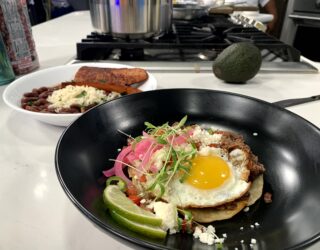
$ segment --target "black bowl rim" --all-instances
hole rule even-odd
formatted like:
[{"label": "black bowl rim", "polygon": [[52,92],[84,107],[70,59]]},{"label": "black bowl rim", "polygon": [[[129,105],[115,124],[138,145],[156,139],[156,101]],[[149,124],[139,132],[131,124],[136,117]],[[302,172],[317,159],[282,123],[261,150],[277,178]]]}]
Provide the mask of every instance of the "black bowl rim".
[{"label": "black bowl rim", "polygon": [[[58,155],[59,147],[64,136],[67,132],[75,123],[89,112],[93,112],[101,106],[106,105],[111,102],[116,102],[120,101],[125,98],[133,98],[139,95],[147,95],[151,93],[158,92],[167,92],[176,91],[187,92],[185,91],[208,92],[229,95],[251,100],[260,104],[267,105],[300,119],[313,129],[320,133],[320,129],[312,123],[304,118],[286,109],[274,104],[270,102],[265,101],[261,99],[249,96],[242,94],[232,92],[208,89],[184,88],[172,88],[170,89],[159,89],[136,93],[133,95],[127,95],[96,106],[89,110],[84,113],[67,127],[65,129],[59,139],[56,146],[55,153],[55,168],[58,179],[62,188],[66,194],[73,204],[77,207],[79,211],[83,214],[90,220],[100,227],[105,232],[110,233],[116,236],[135,244],[145,247],[155,249],[173,249],[171,248],[167,248],[159,245],[150,243],[144,240],[121,234],[121,233],[113,229],[106,224],[102,222],[90,213],[87,209],[82,206],[69,190],[67,186],[64,181],[59,168],[58,159]],[[320,240],[320,230],[318,233],[306,240],[285,249],[288,250],[294,250],[303,249],[311,245]]]}]

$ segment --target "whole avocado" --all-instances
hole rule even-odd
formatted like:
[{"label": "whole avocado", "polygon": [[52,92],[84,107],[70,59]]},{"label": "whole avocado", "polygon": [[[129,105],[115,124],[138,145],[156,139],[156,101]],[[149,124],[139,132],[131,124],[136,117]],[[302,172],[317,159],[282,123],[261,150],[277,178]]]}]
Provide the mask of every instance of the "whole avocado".
[{"label": "whole avocado", "polygon": [[260,50],[256,46],[251,43],[247,42],[240,42],[231,45],[224,49],[218,56],[213,63],[213,72],[216,77],[230,83],[244,83],[248,80],[254,77],[258,72],[261,66],[262,59]]}]

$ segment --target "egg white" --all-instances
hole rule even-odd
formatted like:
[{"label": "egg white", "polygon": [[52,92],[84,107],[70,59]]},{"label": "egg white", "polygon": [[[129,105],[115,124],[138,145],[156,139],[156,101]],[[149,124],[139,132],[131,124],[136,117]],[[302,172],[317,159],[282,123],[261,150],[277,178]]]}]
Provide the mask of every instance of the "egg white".
[{"label": "egg white", "polygon": [[221,205],[231,201],[235,200],[243,195],[249,190],[251,183],[247,181],[247,170],[244,164],[234,165],[231,160],[228,160],[228,154],[222,150],[218,148],[207,147],[203,147],[197,154],[207,156],[209,155],[221,157],[227,164],[230,169],[232,174],[221,187],[210,189],[199,189],[185,182],[181,183],[178,177],[174,178],[166,189],[166,191],[162,198],[168,202],[172,203],[180,207],[213,207]]},{"label": "egg white", "polygon": [[[222,158],[229,167],[231,175],[224,183],[224,184],[216,188],[208,189],[199,189],[189,184],[185,181],[181,183],[179,175],[174,176],[165,188],[165,192],[161,198],[163,200],[182,208],[188,207],[201,208],[218,206],[235,200],[244,195],[250,188],[251,184],[248,180],[250,173],[246,166],[247,164],[247,157],[246,153],[239,149],[235,149],[229,153],[223,149],[218,147],[213,147],[212,144],[219,145],[222,141],[222,135],[218,133],[210,133],[199,126],[195,126],[194,131],[191,137],[192,141],[198,144],[198,149],[197,154],[203,156],[217,156]],[[152,164],[156,165],[160,170],[168,152],[160,152],[153,155],[151,160]],[[175,150],[179,150],[183,149],[186,152],[192,149],[190,142],[176,147]],[[149,176],[146,183],[144,184],[146,188],[156,180],[154,178]],[[161,190],[157,188],[152,191],[154,196],[158,196]]]}]

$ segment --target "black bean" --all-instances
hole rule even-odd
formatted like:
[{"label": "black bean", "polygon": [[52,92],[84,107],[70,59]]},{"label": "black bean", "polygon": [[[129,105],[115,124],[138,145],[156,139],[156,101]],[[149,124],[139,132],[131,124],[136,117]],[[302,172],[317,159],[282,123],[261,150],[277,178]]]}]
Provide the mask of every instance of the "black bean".
[{"label": "black bean", "polygon": [[47,91],[49,90],[43,92],[38,96],[41,98],[47,98],[50,94],[51,96],[52,91]]},{"label": "black bean", "polygon": [[27,102],[34,101],[38,100],[38,97],[26,97],[22,99],[22,102]]},{"label": "black bean", "polygon": [[49,89],[53,91],[61,89],[61,86],[56,86]]},{"label": "black bean", "polygon": [[78,110],[73,108],[64,108],[60,109],[59,113],[78,113]]},{"label": "black bean", "polygon": [[39,100],[35,101],[31,104],[34,106],[40,106],[41,104],[39,101]]},{"label": "black bean", "polygon": [[57,113],[54,108],[48,108],[48,112],[51,113]]},{"label": "black bean", "polygon": [[46,87],[41,87],[37,90],[42,93],[43,92],[48,90],[48,88]]},{"label": "black bean", "polygon": [[84,111],[86,111],[96,106],[98,104],[95,103],[90,105],[89,105],[85,107],[84,106]]},{"label": "black bean", "polygon": [[33,92],[30,92],[26,93],[22,96],[27,97],[37,97],[38,95],[38,93]]},{"label": "black bean", "polygon": [[28,105],[24,108],[27,110],[35,112],[39,112],[39,109],[37,107],[33,106],[28,106]]},{"label": "black bean", "polygon": [[39,92],[37,88],[33,88],[35,89],[32,89],[32,93],[40,94],[39,93]]},{"label": "black bean", "polygon": [[77,110],[77,113],[81,113],[81,107],[82,109],[81,105],[77,104],[74,104],[70,105],[70,108]]},{"label": "black bean", "polygon": [[79,104],[74,104],[70,105],[70,108],[76,108],[80,109],[81,107],[81,105]]},{"label": "black bean", "polygon": [[47,99],[43,98],[41,98],[37,101],[39,101],[41,105],[47,104],[48,103]]}]

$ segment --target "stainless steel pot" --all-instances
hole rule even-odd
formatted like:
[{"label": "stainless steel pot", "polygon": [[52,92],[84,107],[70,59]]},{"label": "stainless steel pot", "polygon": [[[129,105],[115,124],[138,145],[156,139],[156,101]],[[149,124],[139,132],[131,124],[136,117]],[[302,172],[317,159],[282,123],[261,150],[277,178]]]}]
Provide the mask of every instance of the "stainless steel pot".
[{"label": "stainless steel pot", "polygon": [[110,32],[109,21],[109,11],[108,0],[89,0],[90,13],[92,25],[95,31],[99,33],[108,33]]},{"label": "stainless steel pot", "polygon": [[148,38],[152,36],[160,36],[169,30],[171,26],[172,14],[172,0],[108,0],[110,11],[110,27],[112,35],[116,37],[134,39],[141,39]]}]

